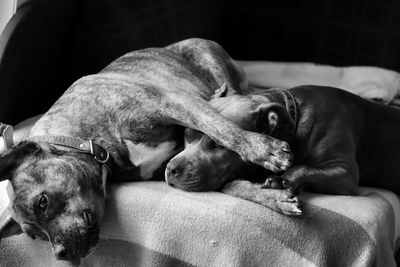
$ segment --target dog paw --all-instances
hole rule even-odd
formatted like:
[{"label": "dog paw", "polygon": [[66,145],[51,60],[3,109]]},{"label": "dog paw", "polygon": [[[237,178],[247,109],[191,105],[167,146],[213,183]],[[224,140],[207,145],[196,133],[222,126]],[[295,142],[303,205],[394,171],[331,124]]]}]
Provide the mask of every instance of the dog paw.
[{"label": "dog paw", "polygon": [[302,215],[302,206],[300,201],[297,197],[293,197],[285,200],[281,200],[276,202],[276,206],[278,211],[286,215],[293,216],[298,216]]},{"label": "dog paw", "polygon": [[260,189],[259,197],[259,204],[263,205],[281,213],[286,215],[293,216],[297,216],[302,215],[302,209],[301,201],[295,196],[293,194],[290,190],[268,189]]},{"label": "dog paw", "polygon": [[250,133],[250,143],[248,155],[245,159],[261,166],[275,173],[287,170],[291,165],[292,158],[292,154],[290,149],[288,143],[273,138],[269,136],[256,133]]},{"label": "dog paw", "polygon": [[221,190],[223,193],[259,204],[266,207],[283,214],[293,216],[298,216],[302,214],[301,203],[299,199],[293,194],[291,190],[287,190],[271,189],[262,188],[261,184],[251,182],[247,180],[234,180],[227,183]]}]

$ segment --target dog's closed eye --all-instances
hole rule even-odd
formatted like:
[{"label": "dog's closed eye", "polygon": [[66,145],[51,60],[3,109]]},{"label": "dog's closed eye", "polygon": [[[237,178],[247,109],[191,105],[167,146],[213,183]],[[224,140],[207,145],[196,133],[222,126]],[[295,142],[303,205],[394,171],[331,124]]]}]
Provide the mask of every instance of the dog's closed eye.
[{"label": "dog's closed eye", "polygon": [[212,149],[219,149],[224,148],[224,147],[213,141],[211,143],[210,141],[209,148]]},{"label": "dog's closed eye", "polygon": [[184,138],[185,136],[185,142],[190,143],[195,142],[193,141],[198,140],[204,135],[202,132],[192,129],[189,128],[185,129]]}]

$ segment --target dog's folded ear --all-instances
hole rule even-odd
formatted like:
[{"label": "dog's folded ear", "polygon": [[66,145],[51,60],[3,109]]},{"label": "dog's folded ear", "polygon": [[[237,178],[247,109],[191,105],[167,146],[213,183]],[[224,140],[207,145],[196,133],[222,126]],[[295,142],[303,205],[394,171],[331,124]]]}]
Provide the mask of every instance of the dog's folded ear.
[{"label": "dog's folded ear", "polygon": [[0,181],[4,180],[9,179],[9,175],[15,168],[19,166],[21,162],[25,160],[27,156],[30,156],[36,154],[41,151],[41,147],[37,143],[28,141],[22,141],[8,150],[0,156]]},{"label": "dog's folded ear", "polygon": [[226,97],[227,95],[231,95],[236,94],[236,91],[231,88],[225,83],[219,87],[219,88],[215,90],[214,95],[210,98],[215,98]]},{"label": "dog's folded ear", "polygon": [[293,126],[294,123],[285,107],[283,105],[276,103],[263,103],[258,106],[252,113],[254,120],[254,125],[257,131],[260,133],[276,136],[278,128],[285,129],[288,125]]},{"label": "dog's folded ear", "polygon": [[225,97],[227,95],[228,89],[227,85],[225,82],[222,86],[215,90],[214,95],[211,97],[214,98]]},{"label": "dog's folded ear", "polygon": [[15,235],[21,234],[22,230],[19,224],[14,220],[12,216],[11,208],[10,206],[6,208],[6,210],[1,214],[0,215],[0,239]]}]

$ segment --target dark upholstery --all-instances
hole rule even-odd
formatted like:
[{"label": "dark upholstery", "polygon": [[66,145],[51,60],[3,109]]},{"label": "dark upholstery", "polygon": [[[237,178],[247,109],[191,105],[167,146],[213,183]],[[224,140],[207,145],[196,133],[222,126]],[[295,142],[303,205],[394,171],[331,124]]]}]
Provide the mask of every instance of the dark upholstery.
[{"label": "dark upholstery", "polygon": [[272,1],[268,0],[244,1],[235,0],[229,13],[230,29],[224,32],[224,43],[228,45],[231,54],[238,58],[255,60],[259,59],[281,61],[308,61],[336,65],[373,65],[400,71],[400,1],[393,0],[320,0],[304,1],[288,0]]},{"label": "dark upholstery", "polygon": [[190,37],[199,37],[211,39],[221,43],[232,56],[239,59],[293,61],[309,61],[337,65],[373,65],[400,70],[400,1],[356,0],[343,1],[329,0],[302,1],[290,0],[273,1],[267,0],[242,1],[234,0],[81,0],[28,0],[17,12],[1,35],[0,46],[0,121],[13,124],[30,116],[46,111],[62,92],[75,80],[84,75],[97,72],[112,60],[128,51],[151,46],[161,46]]}]

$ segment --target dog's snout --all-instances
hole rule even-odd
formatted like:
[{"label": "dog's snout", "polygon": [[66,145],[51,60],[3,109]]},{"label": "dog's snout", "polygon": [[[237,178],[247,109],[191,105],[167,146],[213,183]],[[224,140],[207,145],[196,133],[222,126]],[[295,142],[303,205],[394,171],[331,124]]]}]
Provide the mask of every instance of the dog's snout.
[{"label": "dog's snout", "polygon": [[181,165],[176,165],[178,166],[173,166],[175,167],[170,168],[170,172],[173,176],[177,176],[181,175],[184,169]]},{"label": "dog's snout", "polygon": [[[52,243],[53,243],[53,250],[55,258],[59,260],[65,260],[69,261],[74,260],[78,260],[86,256],[93,251],[97,244],[99,240],[99,228],[97,222],[90,222],[93,224],[91,226],[80,228],[75,228],[75,230],[62,232],[62,235],[56,235]],[[89,216],[87,211],[81,216]]]},{"label": "dog's snout", "polygon": [[175,164],[171,163],[169,164],[168,164],[166,172],[168,177],[170,178],[179,179],[184,173],[186,168],[184,164],[180,163]]},{"label": "dog's snout", "polygon": [[193,173],[193,163],[190,161],[184,160],[178,159],[180,160],[174,160],[169,162],[166,168],[165,175],[166,182],[172,187],[174,187],[182,189],[184,186],[182,185],[186,183],[186,182],[189,177],[192,177]]}]

